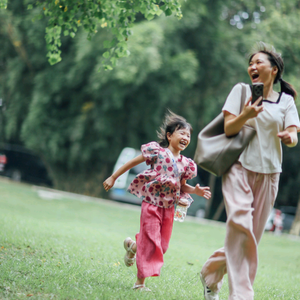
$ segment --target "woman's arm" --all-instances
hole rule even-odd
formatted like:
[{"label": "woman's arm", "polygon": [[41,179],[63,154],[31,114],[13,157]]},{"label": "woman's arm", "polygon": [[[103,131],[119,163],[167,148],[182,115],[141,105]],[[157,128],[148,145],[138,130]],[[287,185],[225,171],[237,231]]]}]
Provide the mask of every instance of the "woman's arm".
[{"label": "woman's arm", "polygon": [[112,188],[117,178],[130,169],[143,162],[144,162],[144,158],[143,155],[140,155],[132,159],[123,165],[115,172],[108,178],[103,182],[103,185],[106,191],[107,191],[111,188]]},{"label": "woman's arm", "polygon": [[295,126],[290,126],[283,131],[278,133],[277,135],[281,140],[283,143],[289,147],[293,147],[297,145],[298,142],[297,129]]},{"label": "woman's arm", "polygon": [[263,105],[259,106],[258,105],[259,103],[262,99],[262,97],[258,98],[256,102],[254,104],[250,105],[249,105],[252,99],[252,97],[250,97],[246,103],[241,113],[237,116],[234,115],[226,111],[223,112],[224,116],[224,129],[226,136],[233,136],[239,133],[239,132],[248,119],[255,118],[259,113],[263,111]]}]

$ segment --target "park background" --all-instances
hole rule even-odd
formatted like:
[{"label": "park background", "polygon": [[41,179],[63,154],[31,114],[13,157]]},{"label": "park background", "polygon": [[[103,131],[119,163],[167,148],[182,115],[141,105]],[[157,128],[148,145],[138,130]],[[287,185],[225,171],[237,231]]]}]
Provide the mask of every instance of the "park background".
[{"label": "park background", "polygon": [[[54,0],[48,1],[18,0],[0,0],[0,138],[0,142],[25,146],[41,156],[53,180],[55,190],[47,190],[43,188],[0,178],[0,299],[202,299],[203,292],[199,279],[199,271],[209,255],[224,244],[225,223],[187,217],[184,223],[176,222],[161,276],[146,282],[153,292],[144,294],[130,290],[136,275],[136,267],[126,268],[123,263],[124,249],[122,244],[125,237],[134,235],[139,227],[139,207],[101,199],[107,196],[102,189],[102,182],[111,172],[118,156],[124,147],[139,148],[141,144],[156,139],[156,132],[168,108],[184,116],[194,127],[192,142],[183,155],[193,157],[196,146],[196,134],[219,112],[233,85],[242,81],[250,83],[247,73],[247,56],[256,42],[263,41],[274,45],[284,58],[286,69],[283,78],[300,91],[300,38],[300,1],[290,0],[233,1],[229,0],[167,0],[163,2],[148,0],[121,1],[117,0]],[[298,300],[300,291],[299,282],[299,237],[287,234],[277,235],[267,232],[260,243],[258,272],[254,287],[256,300]],[[284,147],[284,160],[277,205],[297,206],[299,202],[300,171],[300,145],[291,149]],[[200,180],[214,188],[215,200],[212,210],[221,203],[220,180],[199,169]],[[219,299],[227,299],[229,293],[226,275]],[[140,13],[129,12],[133,5]]]},{"label": "park background", "polygon": [[[285,62],[285,70],[283,78],[300,91],[300,34],[300,1],[268,0],[261,1],[203,0],[174,1],[156,2],[165,12],[159,16],[155,15],[152,5],[155,1],[137,1],[143,9],[135,15],[134,26],[128,28],[118,38],[123,50],[112,54],[113,67],[103,65],[103,61],[110,56],[108,50],[114,46],[113,39],[120,31],[116,24],[104,22],[102,18],[91,23],[73,12],[72,7],[85,1],[58,0],[53,1],[1,0],[0,21],[0,96],[2,103],[0,118],[0,142],[23,145],[39,154],[45,163],[56,189],[103,198],[102,181],[112,172],[115,161],[124,147],[140,148],[140,145],[156,139],[156,134],[167,108],[185,117],[195,127],[191,143],[183,155],[193,157],[196,146],[196,134],[219,112],[231,88],[238,82],[250,83],[247,73],[247,56],[259,40],[273,45],[282,55]],[[298,206],[299,201],[300,171],[300,145],[292,149],[284,147],[283,173],[281,177],[279,193],[276,205]],[[212,209],[216,209],[221,201],[220,180],[199,169],[199,174],[203,184],[216,187],[214,191],[216,195]],[[112,4],[106,13],[116,20],[120,8],[126,10],[124,3],[132,5],[132,1],[101,1]],[[54,42],[58,43],[61,58],[53,58]],[[50,3],[60,12],[55,16],[49,17]],[[62,24],[63,29],[55,35],[50,29]],[[295,103],[300,110],[299,98]],[[77,27],[71,24],[72,16]],[[177,8],[182,4],[180,14]]]}]

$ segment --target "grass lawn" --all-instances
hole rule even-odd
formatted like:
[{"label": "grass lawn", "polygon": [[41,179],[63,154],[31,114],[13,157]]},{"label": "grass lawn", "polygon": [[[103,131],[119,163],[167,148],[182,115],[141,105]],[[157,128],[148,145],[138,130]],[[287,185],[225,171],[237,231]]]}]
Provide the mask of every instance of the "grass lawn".
[{"label": "grass lawn", "polygon": [[[165,256],[165,263],[160,277],[149,278],[146,283],[153,292],[146,293],[130,290],[136,278],[136,267],[127,268],[122,261],[124,256],[123,241],[128,235],[133,238],[139,227],[139,207],[119,204],[109,201],[84,201],[63,196],[51,200],[42,199],[31,186],[0,179],[0,299],[164,299],[203,299],[198,273],[209,255],[224,244],[225,227],[202,221],[187,220],[183,223],[175,222],[169,249]],[[256,300],[271,299],[300,299],[300,241],[287,236],[275,236],[265,233],[259,248],[260,263],[254,287]],[[227,275],[220,293],[220,299],[228,299]]]}]

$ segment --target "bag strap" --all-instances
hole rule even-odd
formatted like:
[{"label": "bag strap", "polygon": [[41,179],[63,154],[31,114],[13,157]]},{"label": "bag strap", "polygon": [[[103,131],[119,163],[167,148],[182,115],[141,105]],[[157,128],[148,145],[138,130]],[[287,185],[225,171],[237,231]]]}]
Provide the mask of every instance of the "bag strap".
[{"label": "bag strap", "polygon": [[[177,180],[178,187],[180,188],[180,177],[177,164],[176,163],[173,153],[169,150],[171,149],[166,148],[167,153],[171,159],[173,166],[175,176]],[[176,192],[176,199],[178,203],[180,195],[180,190]],[[176,204],[175,202],[175,210],[176,208],[177,202]]]},{"label": "bag strap", "polygon": [[241,97],[240,102],[241,100],[240,107],[240,113],[241,113],[245,104],[246,92],[246,88],[245,84],[241,83],[242,90]]},{"label": "bag strap", "polygon": [[171,159],[173,166],[174,172],[177,180],[179,180],[179,175],[178,166],[177,166],[173,153],[169,150],[171,149],[166,148],[167,153]]}]

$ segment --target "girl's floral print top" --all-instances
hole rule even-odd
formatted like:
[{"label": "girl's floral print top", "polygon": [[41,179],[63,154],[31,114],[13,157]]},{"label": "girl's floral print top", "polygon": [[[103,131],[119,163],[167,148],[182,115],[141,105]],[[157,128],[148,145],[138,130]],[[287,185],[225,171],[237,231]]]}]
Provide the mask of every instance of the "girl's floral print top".
[{"label": "girl's floral print top", "polygon": [[144,201],[159,207],[166,208],[172,207],[177,200],[176,193],[180,194],[179,199],[189,200],[192,204],[193,200],[189,194],[180,191],[180,181],[183,179],[187,180],[194,178],[197,174],[197,168],[194,161],[182,155],[177,159],[175,159],[180,177],[179,184],[174,172],[172,160],[165,148],[163,148],[156,142],[151,142],[141,146],[142,153],[147,165],[151,165],[151,168],[144,171],[136,176],[136,177],[129,186],[128,191],[140,198]]}]

